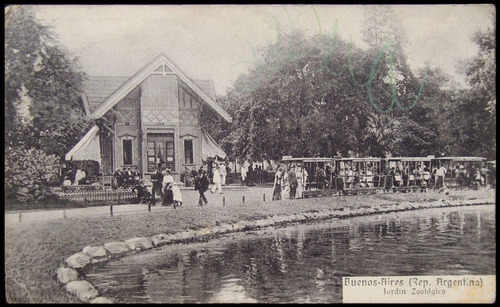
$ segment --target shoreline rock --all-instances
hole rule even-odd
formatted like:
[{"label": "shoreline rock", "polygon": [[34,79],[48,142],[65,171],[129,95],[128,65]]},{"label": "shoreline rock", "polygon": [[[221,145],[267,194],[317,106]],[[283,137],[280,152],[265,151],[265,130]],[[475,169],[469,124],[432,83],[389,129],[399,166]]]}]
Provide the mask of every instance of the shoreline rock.
[{"label": "shoreline rock", "polygon": [[[59,267],[56,273],[59,282],[66,285],[66,290],[85,302],[96,303],[113,303],[110,299],[98,296],[99,292],[76,271],[83,269],[89,265],[98,262],[107,261],[112,258],[122,257],[130,253],[139,252],[171,244],[190,243],[196,240],[206,240],[219,235],[259,229],[274,226],[287,225],[295,223],[304,223],[335,218],[342,219],[353,217],[423,209],[463,206],[495,204],[495,198],[481,199],[453,200],[445,199],[420,203],[405,202],[379,205],[374,207],[364,207],[353,209],[349,207],[340,209],[314,210],[293,214],[276,215],[254,220],[242,220],[238,222],[200,228],[196,230],[191,229],[171,234],[159,234],[149,237],[138,237],[129,239],[122,242],[112,242],[106,243],[102,246],[86,246],[82,251],[67,258],[65,262],[71,268]],[[83,280],[78,280],[79,276]]]}]

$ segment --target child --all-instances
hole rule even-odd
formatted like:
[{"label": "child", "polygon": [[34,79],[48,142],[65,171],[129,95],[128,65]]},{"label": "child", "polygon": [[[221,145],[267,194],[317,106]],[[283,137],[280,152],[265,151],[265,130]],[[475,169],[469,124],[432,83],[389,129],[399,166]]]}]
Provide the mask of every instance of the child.
[{"label": "child", "polygon": [[174,207],[175,208],[178,206],[182,206],[182,195],[180,190],[176,182],[173,182],[172,185],[172,191],[173,195]]}]

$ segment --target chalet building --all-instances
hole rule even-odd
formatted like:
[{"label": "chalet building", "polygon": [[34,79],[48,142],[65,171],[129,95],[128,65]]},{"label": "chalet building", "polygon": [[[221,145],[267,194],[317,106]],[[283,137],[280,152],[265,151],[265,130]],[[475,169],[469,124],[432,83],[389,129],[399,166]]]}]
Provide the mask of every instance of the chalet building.
[{"label": "chalet building", "polygon": [[176,180],[180,179],[180,174],[187,166],[190,171],[194,166],[197,170],[208,157],[225,157],[225,153],[200,124],[204,116],[212,120],[224,120],[231,123],[231,116],[216,103],[215,89],[211,81],[189,79],[166,55],[160,55],[131,77],[89,77],[84,86],[83,102],[88,117],[97,123],[87,133],[66,155],[66,160],[94,160],[99,162],[102,174],[111,175],[119,168],[137,166],[147,179],[158,164],[171,169]]}]

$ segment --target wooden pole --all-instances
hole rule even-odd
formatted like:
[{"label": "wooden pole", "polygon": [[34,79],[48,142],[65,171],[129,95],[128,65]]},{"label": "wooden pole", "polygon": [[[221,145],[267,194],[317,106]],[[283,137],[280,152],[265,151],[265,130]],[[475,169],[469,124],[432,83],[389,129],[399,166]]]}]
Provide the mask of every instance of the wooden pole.
[{"label": "wooden pole", "polygon": [[110,216],[113,216],[113,204],[110,204]]},{"label": "wooden pole", "polygon": [[263,201],[265,202],[266,201],[265,198],[265,192],[263,195]]}]

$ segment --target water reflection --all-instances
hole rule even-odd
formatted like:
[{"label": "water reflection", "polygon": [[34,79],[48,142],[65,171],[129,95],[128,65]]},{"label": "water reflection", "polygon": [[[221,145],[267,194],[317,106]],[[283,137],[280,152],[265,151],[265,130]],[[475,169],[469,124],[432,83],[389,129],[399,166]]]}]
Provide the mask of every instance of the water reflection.
[{"label": "water reflection", "polygon": [[130,256],[107,263],[88,274],[89,280],[107,296],[112,297],[118,302],[159,303],[233,302],[237,303],[254,302],[342,302],[341,276],[471,274],[495,274],[495,215],[494,206],[462,207],[461,208],[435,209],[331,221],[308,225],[296,225],[284,228],[262,230],[250,233],[236,234],[197,244],[171,246]]}]

